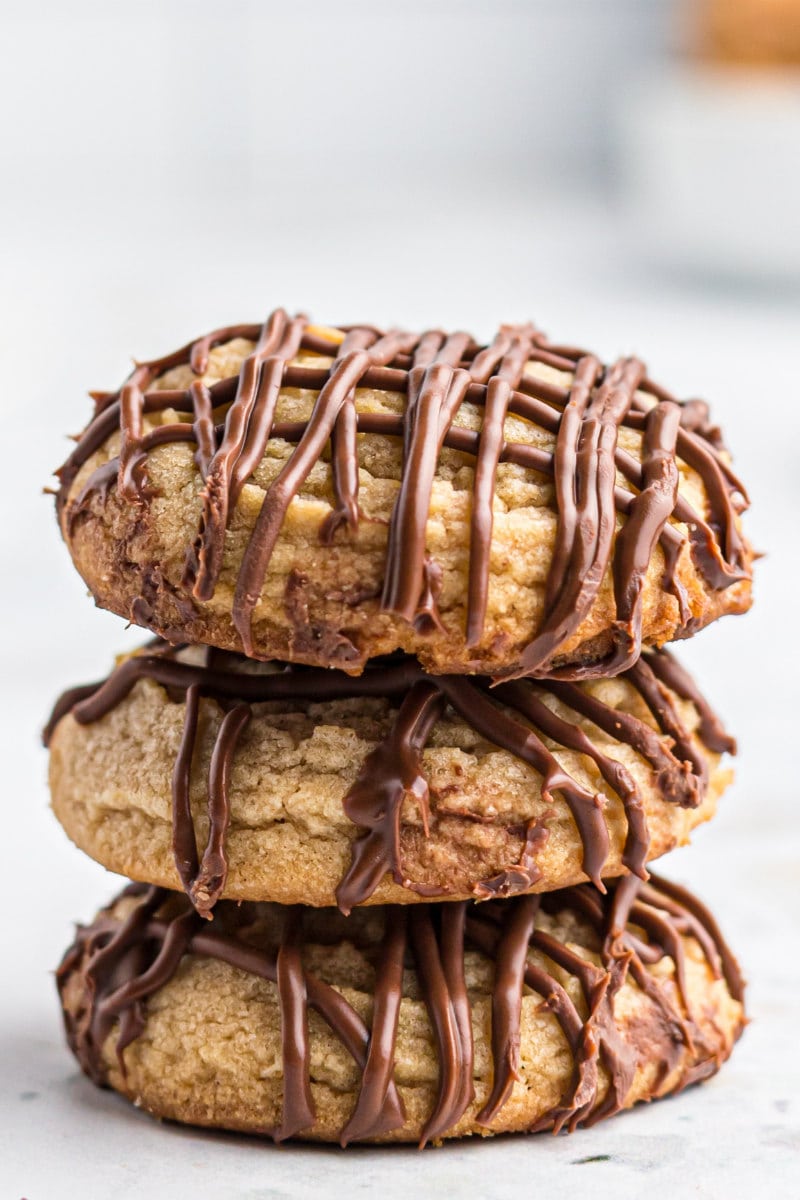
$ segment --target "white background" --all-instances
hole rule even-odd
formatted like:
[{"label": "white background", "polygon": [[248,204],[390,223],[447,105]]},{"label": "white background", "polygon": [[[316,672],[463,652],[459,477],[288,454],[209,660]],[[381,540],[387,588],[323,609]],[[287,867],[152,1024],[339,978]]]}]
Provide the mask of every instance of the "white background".
[{"label": "white background", "polygon": [[[625,0],[477,4],[174,3],[37,5],[4,14],[1,47],[0,313],[2,412],[0,637],[2,641],[3,889],[3,986],[0,990],[0,1179],[10,1200],[218,1195],[237,1197],[440,1194],[493,1197],[523,1188],[562,1195],[748,1196],[796,1194],[798,1162],[798,700],[796,639],[800,415],[798,352],[799,285],[785,278],[772,287],[759,270],[702,274],[634,240],[618,135],[631,81],[667,72],[674,20],[667,3]],[[140,638],[117,618],[93,609],[60,541],[44,486],[89,412],[88,389],[115,387],[133,356],[154,356],[217,324],[257,319],[280,303],[325,321],[461,325],[488,339],[498,321],[531,317],[555,337],[586,343],[607,356],[637,351],[667,387],[711,400],[754,501],[747,531],[768,556],[757,566],[756,607],[747,617],[722,621],[679,651],[740,740],[737,780],[714,823],[666,865],[671,877],[694,886],[716,911],[750,978],[751,1024],[727,1068],[706,1086],[567,1139],[511,1139],[426,1152],[306,1150],[159,1126],[81,1078],[62,1043],[51,973],[77,919],[88,919],[119,884],[70,847],[48,810],[39,728],[60,688],[105,674],[112,654]],[[771,221],[766,195],[751,220]]]}]

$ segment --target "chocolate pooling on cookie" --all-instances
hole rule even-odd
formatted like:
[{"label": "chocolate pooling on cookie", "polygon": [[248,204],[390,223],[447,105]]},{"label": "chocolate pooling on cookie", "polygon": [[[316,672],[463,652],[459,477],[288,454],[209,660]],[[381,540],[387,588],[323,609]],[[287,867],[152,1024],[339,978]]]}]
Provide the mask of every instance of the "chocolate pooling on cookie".
[{"label": "chocolate pooling on cookie", "polygon": [[[503,1111],[520,1071],[520,1024],[523,995],[535,993],[558,1022],[574,1062],[571,1080],[560,1100],[534,1124],[533,1130],[575,1128],[609,1117],[623,1107],[641,1057],[658,1065],[650,1094],[657,1094],[688,1048],[694,1058],[672,1086],[676,1091],[715,1072],[727,1052],[721,1045],[708,1046],[687,997],[684,937],[694,939],[714,979],[723,979],[732,998],[741,1002],[744,987],[736,962],[708,911],[684,889],[653,878],[647,885],[630,877],[616,882],[604,897],[587,884],[546,895],[478,905],[471,902],[380,909],[384,932],[371,942],[356,917],[332,919],[303,909],[269,906],[270,920],[265,920],[263,905],[225,903],[213,928],[205,924],[184,898],[161,889],[134,883],[121,896],[131,907],[121,920],[105,909],[88,927],[80,927],[57,972],[69,1045],[85,1073],[99,1086],[108,1083],[105,1043],[112,1035],[120,1071],[126,1075],[125,1051],[146,1028],[148,1000],[173,978],[185,956],[213,959],[276,984],[280,1014],[283,1078],[282,1119],[277,1127],[263,1129],[278,1142],[310,1130],[316,1118],[310,1076],[309,1009],[316,1011],[356,1063],[361,1076],[356,1104],[339,1134],[342,1144],[386,1135],[404,1125],[405,1111],[394,1077],[399,1012],[404,990],[404,970],[414,971],[428,1013],[438,1062],[436,1094],[420,1138],[423,1145],[452,1131],[474,1100],[474,1056],[471,1002],[465,979],[465,953],[478,953],[493,962],[491,1037],[492,1087],[475,1121],[487,1127]],[[367,954],[375,970],[371,1025],[367,1025],[343,995],[304,964],[304,946],[322,932],[323,943],[348,940]],[[573,913],[592,930],[596,954],[564,942],[542,928],[541,913]],[[615,997],[628,979],[649,998],[649,1018],[621,1036],[615,1011]],[[673,961],[672,975],[660,979],[647,969],[667,958]],[[563,979],[576,980],[582,999],[576,1005]],[[600,1092],[600,1069],[610,1080],[604,1096]],[[533,948],[542,956],[537,963],[528,956]]]},{"label": "chocolate pooling on cookie", "polygon": [[[587,733],[578,718],[590,721],[605,737],[629,746],[650,765],[658,792],[666,802],[686,808],[697,808],[707,792],[707,765],[681,715],[675,697],[691,701],[700,719],[696,735],[711,753],[734,752],[735,745],[691,680],[666,651],[648,651],[623,675],[650,712],[655,726],[594,696],[589,685],[559,680],[514,680],[491,687],[485,678],[427,674],[415,659],[404,657],[373,661],[360,676],[306,667],[256,665],[232,653],[205,648],[190,651],[161,642],[121,662],[106,681],[70,690],[57,701],[44,735],[47,743],[59,721],[69,712],[80,725],[100,720],[122,702],[141,679],[161,684],[170,700],[184,705],[183,732],[172,775],[172,837],[174,861],[183,888],[199,912],[207,917],[224,891],[227,876],[226,837],[230,814],[229,785],[237,744],[251,718],[254,705],[272,701],[300,704],[368,697],[387,699],[391,707],[389,730],[365,759],[343,802],[345,813],[360,831],[352,846],[352,860],[336,892],[338,904],[345,913],[368,900],[387,873],[400,885],[423,896],[448,895],[447,886],[432,886],[408,876],[401,849],[401,809],[407,797],[418,805],[426,836],[434,820],[422,755],[435,725],[449,707],[487,742],[519,758],[541,775],[541,796],[548,805],[557,791],[569,807],[583,846],[582,871],[600,888],[610,844],[602,797],[565,770],[547,747],[553,744],[588,757],[623,805],[627,826],[622,866],[645,879],[650,838],[640,789],[625,766],[605,752],[605,738]],[[536,855],[548,836],[547,820],[539,818],[516,830],[520,857],[489,877],[472,879],[469,888],[449,889],[484,899],[528,891],[541,877]],[[190,785],[202,696],[217,702],[224,710],[211,757],[207,786],[208,837],[201,849],[190,802]],[[545,703],[551,695],[576,717],[574,723]]]},{"label": "chocolate pooling on cookie", "polygon": [[[65,513],[70,528],[96,497],[106,497],[112,488],[133,505],[148,506],[147,455],[157,446],[179,441],[196,445],[195,461],[203,479],[201,519],[186,556],[182,587],[169,586],[180,609],[213,597],[222,566],[226,530],[243,486],[259,465],[272,438],[295,446],[266,494],[239,569],[231,615],[245,653],[253,655],[252,618],[289,505],[323,454],[330,454],[334,507],[318,534],[327,545],[359,529],[358,434],[370,434],[403,439],[402,475],[390,522],[381,610],[412,623],[420,635],[438,628],[438,566],[426,550],[426,526],[438,458],[444,446],[474,458],[465,639],[469,651],[481,645],[486,615],[497,464],[514,463],[553,480],[558,517],[556,541],[546,583],[545,614],[536,635],[502,676],[596,677],[625,671],[641,650],[643,582],[656,545],[664,555],[663,588],[677,598],[683,630],[691,630],[691,613],[675,568],[686,536],[670,519],[685,524],[695,565],[712,590],[749,578],[748,558],[736,524],[747,502],[744,490],[722,456],[719,435],[701,401],[679,402],[647,378],[643,363],[623,357],[608,368],[584,350],[552,344],[532,326],[503,326],[490,345],[481,348],[467,334],[381,332],[368,327],[348,328],[339,335],[310,328],[305,318],[276,310],[264,324],[222,328],[163,358],[138,364],[118,394],[96,394],[96,414],[60,471],[59,512],[83,463],[117,430],[121,435],[119,456],[95,470]],[[611,648],[601,663],[559,663],[559,652],[588,614],[610,564],[616,609]],[[237,375],[207,386],[202,380],[211,349],[236,337],[256,343]],[[275,421],[281,388],[306,388],[318,394],[308,421]],[[522,418],[557,438],[554,452],[503,438],[506,415]],[[356,390],[367,386],[406,396],[403,414],[359,412]],[[698,473],[706,491],[708,514],[699,513],[677,490],[681,461]],[[165,371],[186,364],[198,377],[186,390],[148,390]],[[361,660],[357,649],[343,636],[327,649],[336,666],[355,669]],[[530,361],[574,374],[568,388],[524,371]],[[643,433],[641,464],[617,442],[621,427]],[[455,423],[464,401],[483,409],[480,432]],[[170,409],[186,419],[146,430],[143,417]],[[330,366],[291,362],[299,353],[329,356]],[[142,594],[131,615],[147,625],[150,604]],[[153,567],[152,587],[167,585]],[[616,485],[619,472],[633,490]]]}]

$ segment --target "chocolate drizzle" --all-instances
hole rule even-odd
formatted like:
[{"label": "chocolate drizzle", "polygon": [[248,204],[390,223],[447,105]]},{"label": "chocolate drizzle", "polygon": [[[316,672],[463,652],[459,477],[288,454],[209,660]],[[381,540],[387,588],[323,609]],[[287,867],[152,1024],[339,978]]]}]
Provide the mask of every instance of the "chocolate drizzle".
[{"label": "chocolate drizzle", "polygon": [[[472,1001],[465,982],[465,952],[476,953],[493,961],[491,1061],[492,1090],[474,1121],[489,1127],[509,1100],[516,1081],[526,1076],[520,1062],[520,1018],[524,995],[537,994],[558,1023],[573,1060],[573,1075],[558,1103],[535,1122],[534,1130],[591,1125],[624,1107],[641,1057],[659,1066],[650,1093],[657,1094],[682,1060],[683,1068],[670,1087],[675,1091],[712,1073],[731,1050],[725,1037],[711,1041],[702,1033],[703,1018],[691,1008],[686,981],[685,937],[694,939],[714,979],[724,979],[729,994],[740,1003],[744,987],[735,961],[709,912],[685,890],[654,878],[647,885],[629,877],[618,882],[605,897],[586,884],[549,895],[476,905],[466,902],[413,908],[385,906],[383,937],[364,943],[357,918],[339,918],[332,936],[359,945],[376,968],[370,1029],[336,988],[319,980],[303,961],[313,915],[286,910],[278,940],[268,933],[261,906],[223,904],[221,919],[211,928],[175,893],[134,883],[122,894],[132,906],[123,920],[104,910],[90,927],[80,927],[57,972],[69,1043],[84,1072],[98,1085],[109,1082],[105,1047],[110,1036],[124,1077],[126,1050],[145,1029],[148,999],[171,980],[185,956],[213,959],[276,984],[280,1013],[283,1072],[282,1120],[267,1131],[277,1141],[311,1131],[317,1116],[310,1076],[309,1008],[316,1011],[357,1064],[362,1079],[355,1107],[340,1134],[342,1143],[379,1137],[403,1126],[406,1112],[393,1076],[405,969],[414,970],[428,1014],[439,1066],[436,1093],[421,1135],[422,1146],[452,1131],[474,1102]],[[582,952],[541,927],[541,913],[574,912],[588,927],[598,953]],[[649,1016],[627,1027],[617,1019],[615,997],[628,979],[647,995]],[[576,979],[583,1001],[575,1003],[559,978]],[[666,979],[647,970],[667,957],[674,967]],[[600,1091],[600,1066],[609,1078],[604,1097]]]},{"label": "chocolate drizzle", "polygon": [[[665,651],[649,651],[623,675],[652,715],[653,724],[598,699],[586,685],[557,680],[515,680],[492,687],[480,677],[427,675],[414,659],[400,657],[371,663],[361,676],[304,667],[258,666],[230,653],[198,647],[191,662],[184,649],[158,643],[122,662],[104,682],[70,690],[57,701],[44,735],[48,743],[59,721],[69,712],[81,726],[98,721],[123,702],[140,679],[161,684],[172,702],[184,704],[183,732],[172,776],[173,853],[179,881],[200,914],[207,917],[226,888],[226,834],[230,816],[230,782],[238,743],[252,717],[254,705],[271,701],[304,704],[364,697],[384,698],[390,706],[389,729],[364,761],[343,801],[344,811],[360,832],[352,847],[352,860],[335,894],[344,913],[369,900],[384,876],[423,896],[454,894],[443,885],[432,886],[411,878],[405,870],[401,850],[401,813],[406,798],[417,804],[426,837],[434,819],[422,756],[435,725],[449,708],[489,743],[514,755],[539,773],[542,801],[551,805],[557,792],[569,807],[583,845],[583,871],[601,889],[610,844],[602,797],[566,771],[547,746],[555,745],[587,757],[622,804],[628,825],[622,866],[645,879],[650,839],[641,792],[629,770],[605,749],[605,738],[595,738],[577,722],[583,717],[616,743],[630,746],[649,766],[662,799],[689,809],[700,805],[707,790],[707,763],[695,736],[714,754],[736,748],[689,677]],[[547,822],[539,819],[522,829],[519,858],[491,877],[471,880],[471,893],[478,898],[509,896],[529,890],[542,877],[535,858],[547,835]],[[207,787],[208,836],[201,854],[189,796],[202,698],[215,701],[223,710],[211,758]],[[700,717],[696,735],[691,735],[678,709],[675,696],[689,699]],[[546,702],[549,694],[567,709],[557,713]]]},{"label": "chocolate drizzle", "polygon": [[[701,401],[680,403],[646,377],[643,364],[630,357],[607,367],[582,350],[552,344],[532,326],[503,326],[491,344],[481,349],[467,334],[381,332],[367,327],[323,332],[277,309],[264,324],[222,328],[164,358],[138,364],[119,393],[96,395],[96,415],[59,472],[58,506],[69,530],[95,496],[103,500],[116,483],[119,496],[135,505],[148,506],[147,455],[154,447],[178,440],[196,444],[195,461],[203,480],[201,517],[197,534],[187,551],[183,581],[184,600],[208,601],[214,594],[222,567],[226,531],[242,489],[261,461],[271,438],[296,445],[265,495],[239,569],[231,615],[245,653],[254,655],[252,619],[289,506],[326,449],[330,450],[333,504],[318,533],[324,547],[357,532],[360,518],[358,494],[359,435],[370,434],[403,439],[403,469],[390,523],[381,610],[413,625],[422,637],[440,625],[432,581],[438,568],[426,550],[426,530],[433,483],[443,446],[475,457],[465,635],[467,649],[478,651],[485,635],[495,483],[499,462],[514,463],[553,480],[558,518],[555,547],[546,582],[544,616],[533,639],[501,676],[584,678],[622,672],[635,662],[642,645],[642,595],[645,575],[657,544],[664,556],[663,586],[677,598],[683,627],[691,628],[691,609],[675,570],[687,536],[696,567],[712,590],[749,578],[749,557],[736,525],[747,496],[725,460],[718,435]],[[610,650],[602,662],[578,664],[560,661],[560,654],[591,609],[610,565],[617,613]],[[185,390],[151,390],[160,376],[177,365],[187,365],[199,378],[206,369],[211,348],[238,337],[255,343],[236,376],[206,385],[198,378]],[[302,388],[318,393],[308,421],[275,421],[281,388]],[[504,440],[506,416],[517,416],[556,437],[554,453],[535,445]],[[81,468],[117,429],[121,435],[119,458],[98,468],[72,500],[68,495]],[[359,412],[358,388],[376,388],[406,396],[403,414]],[[699,514],[677,490],[681,460],[701,475],[709,513]],[[574,375],[568,388],[525,371],[527,363],[540,363]],[[641,465],[617,440],[621,428],[642,432]],[[479,433],[456,422],[464,402],[484,410]],[[146,430],[146,419],[170,408],[187,419]],[[359,652],[343,638],[339,664],[358,666]],[[330,357],[330,366],[314,366],[311,354]]]}]

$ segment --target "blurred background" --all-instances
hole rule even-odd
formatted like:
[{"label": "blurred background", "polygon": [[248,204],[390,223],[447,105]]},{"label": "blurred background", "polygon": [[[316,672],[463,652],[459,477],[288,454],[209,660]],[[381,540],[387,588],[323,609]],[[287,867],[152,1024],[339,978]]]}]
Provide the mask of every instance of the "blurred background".
[{"label": "blurred background", "polygon": [[[100,0],[31,0],[23,6],[0,2],[0,319],[3,425],[0,622],[5,783],[15,842],[5,887],[41,910],[35,938],[13,935],[21,988],[0,995],[13,1043],[8,1069],[19,1074],[40,1060],[30,1039],[47,1047],[55,1088],[65,1071],[46,971],[57,959],[74,917],[88,916],[114,887],[101,870],[71,850],[47,810],[45,759],[36,738],[53,696],[64,686],[106,673],[110,655],[142,639],[113,616],[94,611],[60,541],[44,487],[90,412],[87,390],[116,387],[134,357],[153,357],[221,323],[258,320],[277,305],[304,310],[322,322],[461,326],[488,340],[501,320],[532,319],[555,338],[588,345],[606,357],[638,352],[666,387],[710,400],[754,502],[747,529],[768,555],[759,565],[754,613],[706,630],[682,654],[740,739],[738,781],[715,825],[669,865],[674,877],[702,884],[742,952],[760,1017],[726,1078],[749,1092],[765,1123],[780,1121],[758,1081],[787,1069],[771,1033],[792,1000],[776,945],[797,943],[788,908],[771,901],[778,886],[797,896],[796,653],[791,629],[798,588],[800,249],[800,0],[336,0],[225,0],[143,0],[127,5]],[[51,1115],[53,1137],[63,1137],[64,1112]]]}]

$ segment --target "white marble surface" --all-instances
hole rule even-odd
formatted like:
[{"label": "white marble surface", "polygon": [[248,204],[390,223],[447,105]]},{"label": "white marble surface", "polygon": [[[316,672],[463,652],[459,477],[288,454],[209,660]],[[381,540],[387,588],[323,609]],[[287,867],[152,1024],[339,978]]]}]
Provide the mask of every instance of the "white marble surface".
[{"label": "white marble surface", "polygon": [[[462,201],[419,195],[396,212],[393,236],[387,237],[386,196],[353,210],[331,197],[322,231],[319,210],[301,211],[285,196],[268,230],[245,204],[240,228],[220,219],[212,199],[188,223],[184,207],[159,205],[147,191],[125,224],[61,216],[58,225],[22,211],[6,244],[1,308],[3,429],[0,621],[2,644],[3,884],[3,985],[0,989],[0,1158],[3,1196],[18,1200],[223,1196],[232,1200],[295,1196],[442,1195],[505,1197],[513,1191],[545,1195],[739,1198],[800,1195],[799,992],[798,704],[796,635],[800,417],[797,368],[798,298],[694,291],[627,266],[624,229],[596,207],[499,192]],[[284,1148],[157,1124],[81,1078],[62,1043],[51,972],[69,938],[73,919],[87,919],[118,883],[70,847],[48,810],[38,729],[57,690],[105,671],[111,652],[137,641],[116,618],[94,611],[71,567],[40,489],[67,449],[63,435],[85,422],[87,388],[115,385],[132,354],[153,355],[218,322],[256,317],[277,303],[306,308],[319,318],[466,325],[487,336],[498,318],[534,317],[556,337],[584,341],[608,355],[633,350],[646,356],[655,376],[680,392],[712,399],[752,494],[751,535],[769,554],[759,565],[754,613],[708,630],[681,651],[740,740],[739,775],[716,820],[665,865],[667,874],[696,888],[714,909],[746,969],[752,1021],[728,1066],[709,1084],[574,1136],[460,1144],[426,1152]]]}]

